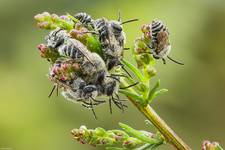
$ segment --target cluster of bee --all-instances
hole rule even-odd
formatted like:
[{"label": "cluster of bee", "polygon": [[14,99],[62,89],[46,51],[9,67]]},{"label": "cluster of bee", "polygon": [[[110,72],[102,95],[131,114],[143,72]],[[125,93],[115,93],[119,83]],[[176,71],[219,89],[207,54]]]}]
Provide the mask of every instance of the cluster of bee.
[{"label": "cluster of bee", "polygon": [[72,37],[69,32],[63,29],[57,28],[49,33],[45,38],[46,44],[41,44],[39,48],[42,54],[42,55],[46,55],[43,53],[47,52],[57,53],[59,57],[52,63],[50,67],[49,76],[50,80],[55,84],[49,96],[49,98],[57,87],[57,94],[58,92],[58,88],[62,89],[62,95],[68,100],[79,103],[83,106],[92,110],[95,117],[94,106],[104,103],[106,101],[98,100],[96,99],[100,96],[106,96],[109,98],[110,112],[112,112],[111,104],[112,102],[119,108],[123,111],[126,106],[122,102],[118,94],[120,78],[127,76],[120,73],[112,73],[112,70],[116,70],[116,68],[123,68],[121,61],[123,54],[124,47],[125,41],[125,35],[123,31],[122,24],[127,22],[136,21],[134,20],[130,20],[122,23],[120,18],[118,21],[110,21],[105,18],[102,18],[95,20],[89,15],[85,13],[79,13],[73,16],[75,17],[83,27],[90,28],[91,30],[85,33],[90,33],[98,37],[102,48],[102,52],[103,56],[101,57],[97,53],[89,51],[88,49],[85,44],[84,44],[77,39]]},{"label": "cluster of bee", "polygon": [[[45,38],[46,44],[40,44],[38,48],[41,52],[41,56],[47,58],[51,63],[49,77],[54,84],[54,86],[49,96],[50,97],[56,88],[58,92],[58,88],[62,89],[62,95],[68,100],[79,103],[83,106],[92,110],[95,117],[94,106],[106,102],[98,99],[101,96],[105,96],[109,98],[110,112],[112,112],[111,104],[112,102],[123,111],[125,106],[118,95],[120,79],[122,77],[128,77],[125,75],[115,71],[122,69],[130,76],[130,75],[126,70],[121,62],[123,57],[123,53],[127,48],[124,47],[126,39],[122,25],[131,22],[138,20],[134,19],[122,22],[121,20],[120,13],[118,20],[109,20],[105,18],[94,19],[89,15],[85,13],[76,13],[70,21],[74,21],[74,28],[69,31],[59,27],[50,32]],[[183,64],[174,60],[167,55],[170,53],[171,46],[169,40],[169,33],[167,27],[159,20],[155,20],[151,23],[143,27],[143,32],[146,37],[151,40],[145,45],[152,51],[148,52],[156,59],[162,59],[166,64],[165,57],[179,64]],[[101,50],[101,54],[91,50],[86,43],[85,39],[89,34],[97,39],[100,44]],[[127,87],[128,88],[137,84],[136,83]]]}]

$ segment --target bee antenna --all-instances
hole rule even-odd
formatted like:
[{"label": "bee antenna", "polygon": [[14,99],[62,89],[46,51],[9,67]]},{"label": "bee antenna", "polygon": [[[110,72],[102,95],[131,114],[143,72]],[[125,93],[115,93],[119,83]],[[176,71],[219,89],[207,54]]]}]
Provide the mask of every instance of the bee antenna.
[{"label": "bee antenna", "polygon": [[122,18],[121,20],[121,11],[119,9],[118,14],[118,22],[121,22]]},{"label": "bee antenna", "polygon": [[130,85],[126,87],[120,87],[120,89],[126,89],[137,85],[138,84],[140,83],[138,82],[135,83]]},{"label": "bee antenna", "polygon": [[119,24],[121,25],[132,22],[140,20],[138,19],[131,19],[126,21],[125,21]]},{"label": "bee antenna", "polygon": [[47,96],[50,98],[54,91],[56,87],[56,85],[54,85],[49,95]]},{"label": "bee antenna", "polygon": [[168,56],[167,57],[167,58],[175,63],[180,65],[184,65],[184,63],[179,62]]}]

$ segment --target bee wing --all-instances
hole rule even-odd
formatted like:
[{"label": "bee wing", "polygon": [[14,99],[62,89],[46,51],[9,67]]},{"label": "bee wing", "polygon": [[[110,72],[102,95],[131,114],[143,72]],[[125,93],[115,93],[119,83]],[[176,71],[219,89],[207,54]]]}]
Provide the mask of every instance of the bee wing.
[{"label": "bee wing", "polygon": [[90,56],[89,58],[90,53],[86,47],[79,41],[75,39],[72,39],[71,41],[75,46],[76,47],[77,47],[80,52],[85,56],[83,57],[86,57],[89,62],[91,62],[92,65],[94,65],[93,61],[91,61]]},{"label": "bee wing", "polygon": [[158,31],[157,38],[156,36],[158,43],[157,47],[159,48],[157,48],[160,52],[162,50],[169,45],[170,45],[169,40],[169,36],[167,32],[165,31],[160,31],[159,33]]}]

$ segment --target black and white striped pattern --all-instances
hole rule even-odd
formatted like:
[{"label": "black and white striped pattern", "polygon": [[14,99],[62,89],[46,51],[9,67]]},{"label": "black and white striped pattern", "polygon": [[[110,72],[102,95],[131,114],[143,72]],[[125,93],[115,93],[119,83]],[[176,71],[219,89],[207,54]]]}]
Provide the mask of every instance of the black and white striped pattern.
[{"label": "black and white striped pattern", "polygon": [[168,30],[166,26],[165,26],[161,20],[156,19],[152,21],[151,26],[151,30],[152,34],[151,32],[152,42],[157,42],[158,43],[157,39],[157,35],[160,31],[164,31],[168,32]]},{"label": "black and white striped pattern", "polygon": [[78,13],[73,16],[81,22],[81,23],[85,25],[92,24],[93,20],[91,16],[86,13],[83,12],[79,13]]},{"label": "black and white striped pattern", "polygon": [[95,29],[99,35],[99,39],[103,48],[103,49],[107,47],[109,43],[109,29],[108,25],[109,26],[108,22],[105,18],[102,18],[95,20],[94,25],[95,23]]},{"label": "black and white striped pattern", "polygon": [[[70,41],[66,41],[68,42],[66,43],[61,46],[60,46],[58,50],[61,55],[67,56],[73,59],[80,59],[84,57],[78,46],[77,46],[71,42]],[[73,40],[76,42],[79,42],[75,40]],[[80,44],[80,43],[81,42],[77,43]]]}]

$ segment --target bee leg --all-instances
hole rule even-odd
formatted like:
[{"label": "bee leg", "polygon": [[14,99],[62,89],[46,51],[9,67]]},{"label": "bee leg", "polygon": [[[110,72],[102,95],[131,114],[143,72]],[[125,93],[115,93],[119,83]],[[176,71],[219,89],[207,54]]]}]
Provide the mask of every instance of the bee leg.
[{"label": "bee leg", "polygon": [[95,103],[96,101],[96,105],[97,104],[105,103],[107,101],[102,100],[104,101],[97,100],[92,97],[91,98]]},{"label": "bee leg", "polygon": [[59,88],[60,87],[56,86],[56,96],[60,95],[59,94]]},{"label": "bee leg", "polygon": [[122,106],[124,106],[121,100],[120,99],[119,95],[117,94],[115,94],[117,98],[118,101],[120,102],[122,110],[122,113],[124,113],[124,107]]},{"label": "bee leg", "polygon": [[123,106],[124,106],[121,101],[116,100],[112,95],[112,97],[113,103],[121,110],[123,110]]},{"label": "bee leg", "polygon": [[167,56],[168,59],[180,65],[184,65],[184,64],[176,60],[175,60],[169,56]]},{"label": "bee leg", "polygon": [[92,100],[90,98],[91,109],[95,119],[97,120],[97,118],[93,105]]},{"label": "bee leg", "polygon": [[135,83],[130,85],[126,87],[120,87],[120,89],[126,89],[137,85],[138,84],[140,83],[138,82]]},{"label": "bee leg", "polygon": [[49,95],[47,96],[50,98],[54,91],[56,87],[56,85],[54,85]]},{"label": "bee leg", "polygon": [[128,78],[129,77],[123,74],[111,74],[111,76],[116,76]]},{"label": "bee leg", "polygon": [[93,105],[94,105],[90,99],[90,103],[83,101],[81,102],[83,102],[82,105],[84,107],[88,109],[91,109],[95,119],[97,119],[96,113],[95,113]]},{"label": "bee leg", "polygon": [[120,64],[122,69],[132,78],[131,74],[126,70],[123,64]]},{"label": "bee leg", "polygon": [[109,98],[109,102],[110,114],[112,114],[112,100],[110,96]]},{"label": "bee leg", "polygon": [[163,58],[162,57],[163,64],[166,64],[166,60]]},{"label": "bee leg", "polygon": [[120,80],[113,76],[105,76],[116,80],[119,82],[120,82]]},{"label": "bee leg", "polygon": [[130,50],[130,48],[123,48],[123,50]]}]

